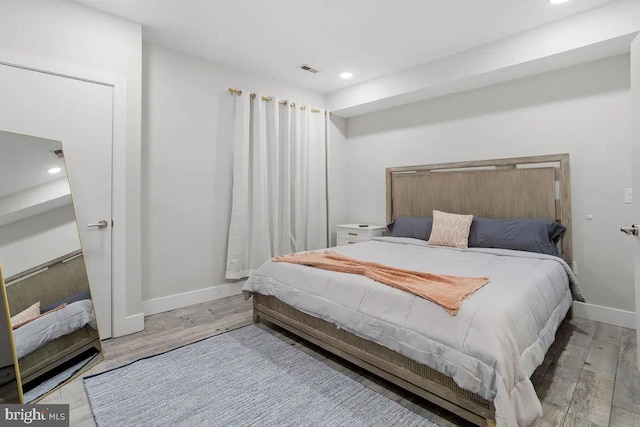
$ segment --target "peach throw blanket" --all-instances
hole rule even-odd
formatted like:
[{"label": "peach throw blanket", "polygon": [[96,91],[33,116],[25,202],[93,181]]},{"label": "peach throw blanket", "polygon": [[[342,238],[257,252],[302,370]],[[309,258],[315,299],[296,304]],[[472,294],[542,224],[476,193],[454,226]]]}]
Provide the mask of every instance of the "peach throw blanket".
[{"label": "peach throw blanket", "polygon": [[431,301],[441,306],[454,317],[457,313],[462,300],[475,291],[488,283],[489,279],[484,277],[475,278],[433,274],[396,268],[375,263],[362,261],[351,258],[329,251],[323,253],[314,252],[275,257],[273,261],[305,265],[317,268],[339,272],[363,275],[373,280],[416,295]]}]

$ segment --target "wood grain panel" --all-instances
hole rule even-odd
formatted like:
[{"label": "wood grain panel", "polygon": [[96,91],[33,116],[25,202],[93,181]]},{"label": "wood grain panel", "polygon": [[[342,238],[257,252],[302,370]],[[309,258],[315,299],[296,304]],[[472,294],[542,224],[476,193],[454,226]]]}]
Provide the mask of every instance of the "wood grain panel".
[{"label": "wood grain panel", "polygon": [[636,331],[631,329],[622,328],[620,352],[619,357],[619,365],[635,368],[638,364],[637,363],[637,344]]},{"label": "wood grain panel", "polygon": [[619,426],[636,427],[640,427],[640,414],[635,413],[624,409],[613,406],[612,408],[610,422],[611,427]]},{"label": "wood grain panel", "polygon": [[613,405],[635,413],[640,414],[640,373],[636,367],[618,366],[617,369],[615,387],[614,385]]},{"label": "wood grain panel", "polygon": [[584,363],[584,370],[588,370],[611,378],[615,378],[619,353],[619,346],[594,340],[589,350]]},{"label": "wood grain panel", "polygon": [[[577,383],[571,403],[568,410],[567,419],[572,415],[585,421],[590,422],[598,426],[608,426],[611,410],[614,387],[614,379],[585,370],[583,370]],[[584,423],[577,423],[572,425],[584,425]]]},{"label": "wood grain panel", "polygon": [[514,219],[519,218],[544,218],[556,220],[565,226],[567,230],[561,244],[563,258],[569,263],[573,260],[572,250],[570,174],[568,154],[475,161],[389,168],[386,172],[387,192],[387,223],[400,216],[432,216],[432,210],[494,218]]},{"label": "wood grain panel", "polygon": [[548,373],[565,379],[569,381],[576,382],[579,378],[584,366],[584,362],[588,353],[587,349],[571,344],[567,344],[557,356],[550,366]]},{"label": "wood grain panel", "polygon": [[567,411],[553,404],[545,402],[541,402],[543,410],[543,415],[535,420],[531,427],[541,427],[562,426]]},{"label": "wood grain panel", "polygon": [[399,174],[393,177],[392,199],[394,217],[403,216],[432,216],[432,210],[438,210],[460,214],[469,214],[492,218],[555,218],[554,172],[552,167],[538,169],[477,171],[465,172],[433,172],[409,174]]},{"label": "wood grain panel", "polygon": [[9,307],[12,316],[27,308],[35,302],[40,300],[42,308],[61,300],[81,291],[90,289],[83,254],[64,262],[59,261],[52,265],[48,265],[34,274],[6,284],[6,288]]}]

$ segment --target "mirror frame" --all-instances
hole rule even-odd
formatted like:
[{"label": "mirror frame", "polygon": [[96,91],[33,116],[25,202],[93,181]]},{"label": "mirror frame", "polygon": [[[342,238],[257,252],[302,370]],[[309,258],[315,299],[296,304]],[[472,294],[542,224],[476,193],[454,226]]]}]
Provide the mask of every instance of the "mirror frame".
[{"label": "mirror frame", "polygon": [[[65,385],[79,377],[100,363],[104,361],[104,352],[100,336],[98,320],[95,314],[95,306],[91,289],[91,280],[89,279],[86,261],[84,258],[84,248],[80,231],[77,212],[71,185],[70,174],[66,158],[63,154],[62,158],[65,168],[65,177],[69,185],[71,202],[75,223],[75,228],[80,246],[79,250],[65,255],[13,275],[8,278],[11,282],[25,278],[46,268],[52,267],[58,264],[79,256],[83,256],[83,267],[84,273],[87,279],[87,288],[91,296],[90,300],[93,311],[96,328],[98,351],[94,358],[72,375],[45,393],[28,402],[25,403],[22,377],[19,359],[16,352],[15,339],[11,322],[11,314],[7,290],[7,282],[4,277],[0,262],[0,284],[1,294],[6,314],[6,325],[8,330],[12,354],[16,376],[16,382],[18,390],[19,402],[14,403],[27,404],[33,404],[38,402]],[[45,139],[59,144],[62,151],[64,154],[64,146],[62,141],[46,138],[34,137],[40,139]],[[0,130],[0,133],[5,132],[30,138],[30,135],[20,134]]]},{"label": "mirror frame", "polygon": [[18,363],[17,355],[15,350],[15,346],[13,332],[11,325],[11,318],[6,291],[3,273],[2,272],[2,266],[0,263],[0,291],[5,312],[5,324],[7,328],[7,332],[9,337],[10,346],[15,374],[15,381],[18,393],[19,402],[8,402],[11,403],[24,403],[24,399],[21,378]]}]

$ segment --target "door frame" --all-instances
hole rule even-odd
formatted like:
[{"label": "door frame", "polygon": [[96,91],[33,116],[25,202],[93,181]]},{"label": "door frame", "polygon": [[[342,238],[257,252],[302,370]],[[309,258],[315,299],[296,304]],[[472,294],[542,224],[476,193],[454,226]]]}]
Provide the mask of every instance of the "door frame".
[{"label": "door frame", "polygon": [[[112,336],[116,337],[144,330],[144,316],[141,310],[141,219],[140,194],[141,172],[140,146],[136,144],[127,144],[127,79],[121,75],[76,64],[4,49],[0,49],[0,64],[23,69],[112,87],[113,93],[112,142],[112,218],[114,222],[112,233]],[[127,306],[136,308],[134,313],[127,315]],[[43,137],[52,138],[51,134]]]},{"label": "door frame", "polygon": [[[631,156],[632,172],[632,186],[636,187],[636,183],[640,182],[639,171],[634,170],[634,166],[640,163],[640,123],[633,118],[640,116],[640,73],[640,42],[640,34],[635,37],[630,46],[631,68],[631,126],[632,148]],[[638,236],[634,236],[634,277],[635,299],[636,323],[636,348],[637,354],[640,354],[640,241]],[[633,201],[633,221],[637,221],[640,210],[638,206],[639,197]],[[636,357],[637,368],[640,369],[640,357]],[[640,189],[636,188],[637,195]]]}]

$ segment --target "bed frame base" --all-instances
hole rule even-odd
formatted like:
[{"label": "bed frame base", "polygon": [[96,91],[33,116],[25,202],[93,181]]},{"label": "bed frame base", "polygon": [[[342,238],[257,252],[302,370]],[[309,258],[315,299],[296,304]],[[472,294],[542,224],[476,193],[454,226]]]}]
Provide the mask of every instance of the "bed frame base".
[{"label": "bed frame base", "polygon": [[475,394],[461,389],[449,378],[394,351],[340,329],[330,323],[299,311],[274,297],[253,293],[254,310],[253,319],[255,323],[266,320],[400,387],[425,399],[479,426],[495,427],[495,409],[492,403]]}]

